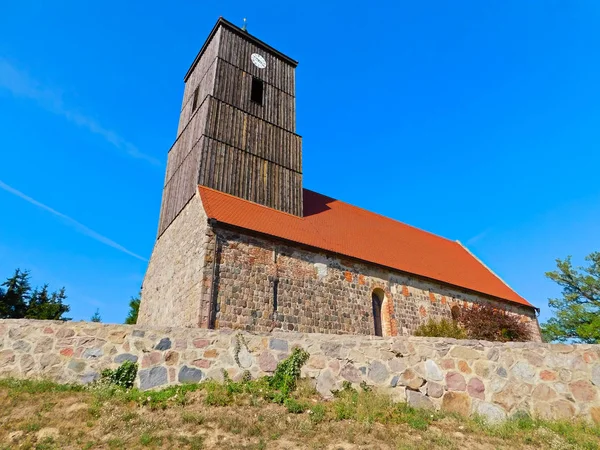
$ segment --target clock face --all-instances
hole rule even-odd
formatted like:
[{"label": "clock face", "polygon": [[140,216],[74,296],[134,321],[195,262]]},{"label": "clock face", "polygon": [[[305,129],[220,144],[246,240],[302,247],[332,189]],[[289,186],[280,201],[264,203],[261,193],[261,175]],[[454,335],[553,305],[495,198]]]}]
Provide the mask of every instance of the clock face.
[{"label": "clock face", "polygon": [[256,53],[255,53],[251,55],[251,60],[253,64],[257,67],[263,70],[266,66],[266,62],[263,56],[260,55]]}]

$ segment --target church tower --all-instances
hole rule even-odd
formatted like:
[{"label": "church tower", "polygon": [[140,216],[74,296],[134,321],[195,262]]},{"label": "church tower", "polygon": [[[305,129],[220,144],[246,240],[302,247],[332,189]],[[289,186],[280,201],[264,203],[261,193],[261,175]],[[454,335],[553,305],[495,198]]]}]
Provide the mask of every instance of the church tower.
[{"label": "church tower", "polygon": [[203,185],[259,204],[301,217],[303,209],[301,137],[295,133],[295,70],[297,62],[220,17],[185,76],[185,87],[176,140],[169,152],[160,216],[158,235],[160,237],[194,195],[198,185]]}]

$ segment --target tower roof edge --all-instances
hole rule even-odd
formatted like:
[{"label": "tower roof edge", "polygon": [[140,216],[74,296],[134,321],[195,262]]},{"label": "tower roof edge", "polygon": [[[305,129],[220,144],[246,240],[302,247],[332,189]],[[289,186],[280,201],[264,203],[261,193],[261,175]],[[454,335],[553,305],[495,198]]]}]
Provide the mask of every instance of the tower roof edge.
[{"label": "tower roof edge", "polygon": [[208,45],[221,25],[236,33],[263,49],[277,56],[295,68],[299,62],[289,57],[257,38],[220,16],[206,40],[184,77],[184,82],[188,82],[187,81]]}]

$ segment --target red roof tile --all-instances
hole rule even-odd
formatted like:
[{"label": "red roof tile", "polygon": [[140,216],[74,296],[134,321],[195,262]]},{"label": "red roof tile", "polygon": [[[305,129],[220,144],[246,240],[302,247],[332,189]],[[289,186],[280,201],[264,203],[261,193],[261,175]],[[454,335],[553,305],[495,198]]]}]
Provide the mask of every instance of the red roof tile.
[{"label": "red roof tile", "polygon": [[199,185],[200,195],[208,217],[227,224],[332,252],[432,279],[527,306],[533,306],[515,292],[458,242],[449,240],[405,224],[308,190],[304,188],[304,217],[298,217]]}]

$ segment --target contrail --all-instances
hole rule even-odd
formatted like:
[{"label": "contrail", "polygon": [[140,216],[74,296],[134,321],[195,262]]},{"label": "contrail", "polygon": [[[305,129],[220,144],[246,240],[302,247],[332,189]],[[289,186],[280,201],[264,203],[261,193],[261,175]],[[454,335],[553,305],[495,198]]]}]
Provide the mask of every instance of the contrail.
[{"label": "contrail", "polygon": [[98,135],[116,148],[130,157],[144,161],[154,166],[161,167],[162,163],[156,158],[142,152],[134,145],[113,131],[106,128],[90,116],[85,115],[70,107],[64,105],[60,91],[43,86],[25,72],[20,70],[0,56],[0,88],[4,88],[16,97],[26,98],[34,101],[40,106],[48,111],[61,116],[78,126],[86,129],[90,132]]},{"label": "contrail", "polygon": [[147,261],[147,259],[134,253],[117,243],[82,224],[70,217],[57,211],[50,207],[30,197],[8,185],[0,180],[0,188],[36,206],[49,212],[65,221],[70,226],[82,234],[129,255],[143,261]]}]

